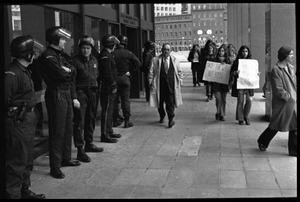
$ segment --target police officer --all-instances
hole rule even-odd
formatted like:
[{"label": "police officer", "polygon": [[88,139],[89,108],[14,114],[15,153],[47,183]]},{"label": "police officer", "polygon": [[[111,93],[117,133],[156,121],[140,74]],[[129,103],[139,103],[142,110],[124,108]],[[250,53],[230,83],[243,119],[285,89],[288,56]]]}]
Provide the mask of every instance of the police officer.
[{"label": "police officer", "polygon": [[80,104],[76,97],[73,73],[74,73],[74,68],[72,64],[72,58],[63,51],[65,47],[66,39],[70,39],[71,33],[62,27],[57,26],[49,28],[46,32],[46,40],[49,44],[46,51],[41,55],[40,60],[42,77],[47,86],[45,94],[45,100],[48,114],[49,138],[49,150],[50,174],[55,178],[61,179],[65,177],[64,173],[59,169],[63,166],[76,166],[80,165],[80,161],[71,159],[71,149],[73,130],[73,104],[75,108],[80,108]]},{"label": "police officer", "polygon": [[95,127],[97,107],[98,96],[98,92],[99,70],[97,58],[92,55],[92,50],[94,46],[94,42],[93,37],[85,36],[80,39],[78,44],[81,52],[74,57],[75,77],[76,86],[77,98],[80,103],[80,109],[74,108],[74,126],[73,130],[75,147],[77,148],[77,160],[84,162],[90,162],[91,160],[89,156],[84,152],[102,152],[103,148],[95,146],[93,143],[93,134]]},{"label": "police officer", "polygon": [[122,110],[125,121],[124,128],[132,127],[134,125],[133,124],[130,120],[131,113],[130,108],[130,86],[131,88],[130,81],[130,77],[132,73],[136,71],[140,68],[141,64],[139,60],[133,53],[128,50],[125,49],[127,45],[128,41],[128,40],[127,36],[123,35],[118,36],[118,38],[120,42],[120,44],[118,44],[116,49],[114,50],[113,55],[115,56],[115,60],[117,68],[118,75],[117,80],[117,95],[120,96]]},{"label": "police officer", "polygon": [[[36,98],[33,84],[28,67],[32,62],[34,57],[34,47],[39,43],[35,43],[32,37],[28,35],[29,36],[21,36],[12,40],[11,45],[11,54],[14,59],[5,70],[5,108],[6,112],[5,117],[6,158],[5,170],[6,176],[6,197],[12,199],[18,199],[22,198],[27,199],[41,199],[45,198],[45,194],[36,194],[29,189],[31,184],[30,175],[33,168],[33,154],[34,144],[35,122],[36,116],[34,111],[34,107],[36,104]],[[41,43],[40,46],[42,48]]]},{"label": "police officer", "polygon": [[98,59],[100,68],[100,77],[102,81],[100,96],[100,101],[102,110],[101,113],[101,142],[112,143],[116,143],[118,140],[114,138],[119,138],[122,136],[113,132],[112,125],[112,118],[114,102],[117,90],[117,70],[114,58],[112,54],[115,48],[119,41],[114,35],[107,35],[102,38],[102,45],[105,47],[101,51]]},{"label": "police officer", "polygon": [[154,52],[155,48],[155,44],[154,42],[149,40],[150,41],[146,41],[144,45],[145,48],[143,54],[143,60],[142,69],[141,69],[144,74],[144,82],[146,98],[146,101],[149,102],[150,94],[150,90],[148,76],[149,71],[151,64],[152,59],[155,55]]}]

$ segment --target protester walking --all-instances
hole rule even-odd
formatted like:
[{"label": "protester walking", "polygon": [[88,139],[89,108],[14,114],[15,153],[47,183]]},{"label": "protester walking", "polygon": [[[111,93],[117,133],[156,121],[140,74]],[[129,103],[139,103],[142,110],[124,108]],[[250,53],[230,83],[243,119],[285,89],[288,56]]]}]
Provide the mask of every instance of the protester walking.
[{"label": "protester walking", "polygon": [[200,87],[199,71],[200,65],[200,57],[201,53],[200,52],[200,48],[198,44],[194,44],[192,48],[189,53],[188,57],[188,61],[191,62],[191,66],[193,82],[193,85],[195,88],[197,83]]},{"label": "protester walking", "polygon": [[20,36],[12,40],[11,45],[11,56],[15,58],[5,69],[5,94],[4,98],[5,110],[5,163],[5,173],[6,195],[6,199],[41,199],[45,198],[45,194],[37,194],[30,190],[31,182],[31,173],[33,169],[34,140],[36,116],[34,110],[36,103],[36,97],[33,84],[28,66],[32,63],[35,56],[34,49],[40,47],[39,49],[42,50],[43,46],[35,41],[30,35],[26,36]]},{"label": "protester walking", "polygon": [[[215,61],[216,53],[216,46],[214,42],[210,40],[208,40],[205,45],[205,47],[201,50],[200,65],[200,75],[202,79],[200,80],[203,80],[203,76],[205,69],[205,68],[207,61]],[[206,102],[208,102],[213,99],[213,95],[211,82],[207,81],[204,81],[204,83],[206,87],[206,95],[207,97]]]},{"label": "protester walking", "polygon": [[[175,108],[182,104],[181,87],[183,76],[182,70],[179,62],[175,57],[170,55],[171,49],[170,44],[166,43],[162,45],[162,53],[158,56],[153,58],[150,69],[149,74],[150,94],[150,106],[158,108],[158,112],[160,117],[159,123],[163,123],[167,111],[168,121],[168,127],[171,128],[175,125],[174,119],[175,115]],[[166,112],[164,107],[164,103],[166,107]]]},{"label": "protester walking", "polygon": [[[214,93],[216,100],[216,107],[217,111],[215,115],[216,120],[218,120],[225,121],[226,103],[226,98],[228,91],[229,93],[229,88],[228,84],[213,82],[212,85],[212,90]],[[227,64],[229,63],[227,55],[227,48],[225,44],[222,44],[218,50],[217,53],[215,61],[216,62],[223,64]]]},{"label": "protester walking", "polygon": [[154,42],[149,40],[150,41],[146,41],[144,45],[143,60],[141,72],[142,70],[144,77],[144,83],[146,98],[146,102],[149,102],[150,92],[150,88],[149,84],[148,75],[151,63],[152,60],[155,55],[155,51],[154,53],[155,48],[155,44]]},{"label": "protester walking", "polygon": [[73,134],[75,147],[77,148],[77,160],[84,162],[90,162],[91,158],[85,152],[102,152],[104,148],[95,146],[93,143],[93,135],[95,127],[97,108],[98,97],[99,87],[99,65],[96,57],[92,55],[92,50],[94,46],[94,39],[88,36],[85,36],[80,39],[78,43],[79,49],[79,53],[74,56],[74,60],[75,74],[74,72],[76,89],[77,98],[80,103],[80,109],[74,108],[74,121]]},{"label": "protester walking", "polygon": [[236,59],[232,65],[230,73],[230,82],[234,84],[232,84],[232,89],[231,94],[233,97],[237,97],[236,118],[236,119],[240,125],[244,125],[244,120],[247,125],[250,125],[250,113],[254,94],[254,90],[252,89],[237,89],[237,81],[239,74],[238,66],[239,64],[239,59],[252,59],[251,52],[248,46],[244,45],[242,45],[239,50]]},{"label": "protester walking", "polygon": [[126,49],[127,47],[128,40],[127,36],[123,35],[119,35],[117,39],[121,42],[117,46],[113,53],[116,64],[118,77],[117,75],[117,96],[120,96],[121,106],[121,107],[125,121],[124,122],[124,128],[126,128],[133,127],[133,123],[130,120],[131,113],[130,104],[130,95],[131,83],[130,79],[131,75],[135,72],[140,68],[141,64],[138,58],[130,51]]},{"label": "protester walking", "polygon": [[266,151],[271,141],[278,131],[283,132],[289,131],[288,142],[288,152],[290,156],[297,156],[297,87],[296,68],[290,64],[292,61],[294,56],[292,48],[286,46],[282,46],[278,51],[278,61],[275,66],[271,70],[270,75],[270,79],[272,90],[272,112],[269,125],[257,140],[259,149],[262,151]]},{"label": "protester walking", "polygon": [[115,61],[112,53],[115,49],[116,45],[119,44],[119,40],[113,35],[107,35],[102,38],[102,45],[105,47],[101,51],[99,57],[100,77],[101,83],[102,81],[100,96],[100,101],[102,110],[101,113],[101,142],[112,143],[116,143],[118,140],[114,138],[120,138],[121,136],[120,134],[116,134],[112,128],[113,119],[112,121],[114,103],[116,95],[117,89],[117,69]]},{"label": "protester walking", "polygon": [[80,104],[76,96],[76,92],[74,80],[74,72],[73,59],[68,54],[64,52],[66,42],[71,36],[71,32],[59,26],[49,28],[46,32],[46,40],[49,44],[46,51],[41,55],[40,60],[42,77],[47,86],[45,94],[45,99],[48,115],[49,137],[49,150],[50,174],[55,178],[61,179],[65,177],[65,174],[59,169],[64,166],[80,166],[80,161],[71,158],[71,154],[73,130],[73,106],[76,108],[80,108]]}]

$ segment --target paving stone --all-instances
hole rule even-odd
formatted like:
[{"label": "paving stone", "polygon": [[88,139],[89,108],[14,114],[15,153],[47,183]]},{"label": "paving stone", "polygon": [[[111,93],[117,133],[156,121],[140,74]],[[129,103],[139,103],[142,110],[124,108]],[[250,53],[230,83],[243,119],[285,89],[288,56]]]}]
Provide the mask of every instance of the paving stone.
[{"label": "paving stone", "polygon": [[239,188],[239,189],[243,188],[247,188],[246,179],[244,171],[220,171],[220,187],[223,188]]},{"label": "paving stone", "polygon": [[273,172],[269,171],[247,171],[246,174],[247,184],[249,189],[278,189],[279,191],[279,185],[278,187],[277,181]]}]

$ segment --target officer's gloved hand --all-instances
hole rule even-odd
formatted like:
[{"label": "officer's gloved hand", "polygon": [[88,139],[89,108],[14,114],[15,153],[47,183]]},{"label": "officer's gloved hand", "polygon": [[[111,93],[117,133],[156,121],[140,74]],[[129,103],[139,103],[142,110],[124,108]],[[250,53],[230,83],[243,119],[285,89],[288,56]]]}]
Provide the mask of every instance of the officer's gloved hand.
[{"label": "officer's gloved hand", "polygon": [[71,71],[71,69],[65,66],[62,66],[63,69],[68,73],[72,72]]},{"label": "officer's gloved hand", "polygon": [[127,71],[125,75],[129,77],[131,75],[129,71],[128,72]]},{"label": "officer's gloved hand", "polygon": [[74,107],[79,109],[80,107],[80,103],[77,99],[73,99],[73,101]]}]

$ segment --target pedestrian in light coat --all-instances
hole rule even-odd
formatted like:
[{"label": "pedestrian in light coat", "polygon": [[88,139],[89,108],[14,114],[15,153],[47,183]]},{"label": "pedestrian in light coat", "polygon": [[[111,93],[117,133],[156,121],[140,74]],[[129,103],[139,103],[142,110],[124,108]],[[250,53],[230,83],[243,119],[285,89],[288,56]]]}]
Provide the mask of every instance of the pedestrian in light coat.
[{"label": "pedestrian in light coat", "polygon": [[278,131],[283,132],[289,131],[288,143],[288,147],[289,155],[293,156],[297,156],[297,87],[296,68],[290,64],[294,56],[293,51],[290,47],[283,46],[279,49],[278,54],[278,61],[271,71],[272,99],[272,112],[269,125],[257,140],[260,151],[265,151],[273,137],[277,134]]},{"label": "pedestrian in light coat", "polygon": [[[162,53],[158,56],[153,58],[149,72],[148,76],[150,87],[150,106],[157,107],[160,117],[160,123],[164,123],[165,112],[164,107],[164,103],[166,103],[166,111],[168,116],[169,122],[169,128],[171,128],[175,123],[173,119],[175,115],[175,108],[182,104],[181,87],[183,76],[181,68],[179,62],[175,57],[170,55],[171,50],[171,46],[167,43],[162,45]],[[164,66],[167,62],[167,67]]]}]

